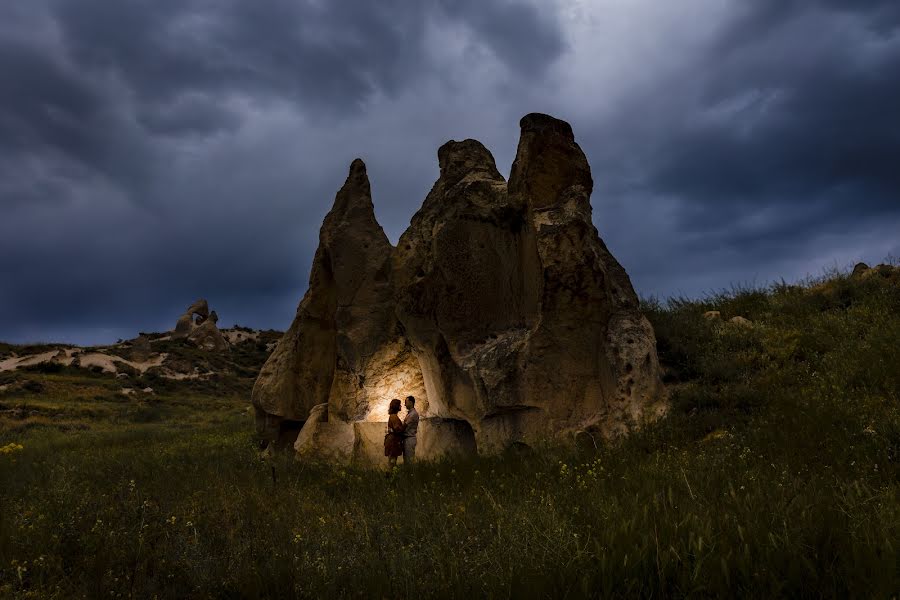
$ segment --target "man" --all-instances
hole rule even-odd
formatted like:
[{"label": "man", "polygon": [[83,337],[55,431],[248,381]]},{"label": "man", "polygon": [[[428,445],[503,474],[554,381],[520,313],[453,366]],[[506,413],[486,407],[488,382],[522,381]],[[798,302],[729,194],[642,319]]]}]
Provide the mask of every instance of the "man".
[{"label": "man", "polygon": [[414,396],[407,396],[405,400],[405,407],[408,411],[403,422],[405,427],[404,432],[403,454],[404,460],[404,464],[409,464],[414,463],[417,438],[417,431],[419,420],[419,415],[415,408],[415,400]]}]

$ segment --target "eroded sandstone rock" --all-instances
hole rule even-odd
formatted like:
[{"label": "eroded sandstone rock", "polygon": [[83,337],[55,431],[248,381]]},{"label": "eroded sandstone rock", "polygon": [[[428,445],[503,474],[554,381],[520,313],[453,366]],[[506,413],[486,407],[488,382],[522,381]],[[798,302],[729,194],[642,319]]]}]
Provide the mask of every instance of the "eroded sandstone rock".
[{"label": "eroded sandstone rock", "polygon": [[[174,330],[170,336],[174,339],[187,338],[193,330],[195,326],[203,322],[209,315],[209,309],[207,299],[198,299],[179,317]],[[195,324],[195,315],[197,321]]]},{"label": "eroded sandstone rock", "polygon": [[[208,318],[193,329],[188,336],[187,340],[207,351],[223,351],[228,349],[229,345],[227,341],[217,327],[216,323],[217,319]],[[215,315],[215,311],[211,314]]]},{"label": "eroded sandstone rock", "polygon": [[741,316],[735,316],[728,320],[728,323],[737,327],[746,328],[753,328],[753,322]]},{"label": "eroded sandstone rock", "polygon": [[375,217],[365,165],[358,159],[352,163],[349,174],[320,230],[320,243],[314,258],[309,289],[300,304],[295,319],[266,362],[254,387],[252,401],[257,410],[257,427],[264,438],[275,439],[284,420],[306,421],[314,406],[328,404],[331,424],[338,418],[346,422],[382,419],[390,399],[398,394],[424,396],[421,372],[396,318],[390,280],[392,247]]},{"label": "eroded sandstone rock", "polygon": [[858,277],[862,275],[871,268],[867,264],[863,262],[859,262],[853,268],[851,276],[854,277]]},{"label": "eroded sandstone rock", "polygon": [[[229,346],[228,342],[217,327],[218,317],[217,312],[209,310],[207,299],[198,299],[179,317],[175,329],[171,334],[172,339],[184,339],[207,351],[222,351],[227,350]],[[140,352],[149,352],[149,339],[145,344],[139,339],[135,341],[133,348]]]},{"label": "eroded sandstone rock", "polygon": [[490,152],[476,140],[450,141],[438,150],[440,176],[394,249],[375,219],[368,179],[362,161],[356,160],[321,229],[308,289],[294,320],[265,365],[252,392],[261,436],[275,440],[285,421],[305,423],[294,445],[300,457],[383,465],[381,446],[390,398],[416,395],[420,414],[419,457],[432,458],[453,453],[498,452],[518,444],[532,445],[548,439],[570,440],[584,430],[610,438],[656,416],[665,407],[652,327],[638,310],[638,300],[627,274],[602,242],[591,220],[590,196],[593,185],[589,166],[567,123],[545,115],[531,114],[521,119],[522,134],[508,184],[499,173]]}]

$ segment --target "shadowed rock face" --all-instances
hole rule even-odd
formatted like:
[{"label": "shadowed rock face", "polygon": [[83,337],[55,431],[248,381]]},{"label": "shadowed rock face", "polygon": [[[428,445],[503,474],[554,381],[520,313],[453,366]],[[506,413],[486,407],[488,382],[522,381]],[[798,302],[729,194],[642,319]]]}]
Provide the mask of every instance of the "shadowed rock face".
[{"label": "shadowed rock face", "polygon": [[394,249],[375,219],[364,165],[357,159],[323,224],[307,293],[293,323],[263,369],[252,394],[261,435],[275,440],[282,419],[306,422],[295,445],[300,456],[382,463],[380,440],[389,400],[415,394],[423,423],[419,445],[429,457],[452,452],[498,452],[516,444],[532,444],[547,438],[572,439],[578,431],[596,431],[607,437],[622,433],[661,412],[664,402],[652,328],[638,310],[638,300],[625,271],[607,250],[591,220],[590,196],[593,184],[589,166],[567,123],[545,115],[531,114],[521,119],[521,137],[508,184],[499,173],[490,152],[476,140],[450,141],[438,150],[440,176]]}]

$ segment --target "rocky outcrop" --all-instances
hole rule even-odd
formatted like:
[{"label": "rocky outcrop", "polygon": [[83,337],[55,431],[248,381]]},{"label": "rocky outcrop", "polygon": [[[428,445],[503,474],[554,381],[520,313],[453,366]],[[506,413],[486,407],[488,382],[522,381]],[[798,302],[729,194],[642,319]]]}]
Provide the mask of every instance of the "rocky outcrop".
[{"label": "rocky outcrop", "polygon": [[851,276],[854,277],[859,277],[866,273],[870,268],[867,264],[863,262],[859,262],[853,268]]},{"label": "rocky outcrop", "polygon": [[209,317],[209,309],[207,300],[203,299],[198,299],[179,317],[174,330],[171,335],[173,339],[187,338],[193,330],[195,326],[199,325]]},{"label": "rocky outcrop", "polygon": [[888,279],[895,277],[900,273],[900,265],[880,264],[870,268],[864,263],[858,263],[854,268],[851,275],[853,279],[865,280],[871,277],[878,276]]},{"label": "rocky outcrop", "polygon": [[171,334],[172,339],[185,339],[202,349],[209,351],[220,352],[228,349],[230,345],[217,326],[218,316],[216,312],[209,310],[207,299],[199,299],[192,304],[178,320],[175,329]]},{"label": "rocky outcrop", "polygon": [[199,325],[195,326],[188,336],[188,341],[205,350],[221,352],[228,349],[229,345],[226,339],[217,327],[218,317],[215,311],[212,311],[207,319],[203,320]]},{"label": "rocky outcrop", "polygon": [[748,319],[744,317],[740,316],[735,316],[728,320],[728,323],[737,327],[748,329],[753,327],[753,323]]},{"label": "rocky outcrop", "polygon": [[378,463],[387,405],[391,398],[414,395],[423,420],[419,438],[420,455],[435,457],[454,452],[497,452],[514,445],[538,443],[546,439],[571,440],[582,430],[614,437],[656,415],[664,407],[653,330],[638,309],[638,300],[626,273],[604,245],[592,223],[589,198],[593,187],[589,166],[567,123],[542,114],[523,117],[520,141],[508,184],[499,172],[489,151],[476,140],[450,141],[438,150],[440,176],[394,249],[375,219],[364,163],[356,159],[323,224],[307,291],[294,321],[263,368],[252,394],[261,436],[276,441],[285,421],[305,423],[295,445],[300,457]]}]

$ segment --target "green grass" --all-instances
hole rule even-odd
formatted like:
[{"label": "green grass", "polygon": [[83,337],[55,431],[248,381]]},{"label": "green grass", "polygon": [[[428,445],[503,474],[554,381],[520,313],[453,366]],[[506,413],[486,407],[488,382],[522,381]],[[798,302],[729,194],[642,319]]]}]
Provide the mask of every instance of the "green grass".
[{"label": "green grass", "polygon": [[[115,411],[80,418],[90,429],[67,431],[44,427],[0,431],[0,447],[15,441],[24,447],[0,455],[0,597],[466,597],[896,597],[900,589],[900,383],[896,345],[900,335],[900,284],[896,275],[857,281],[836,273],[826,281],[718,294],[700,301],[647,302],[645,308],[656,329],[672,395],[670,415],[620,443],[592,451],[548,447],[524,454],[418,466],[393,475],[296,463],[287,455],[262,460],[256,453],[245,396],[167,392],[145,422],[117,420]],[[751,319],[750,330],[702,318],[706,309]],[[69,374],[44,374],[49,404],[54,378]]]}]

